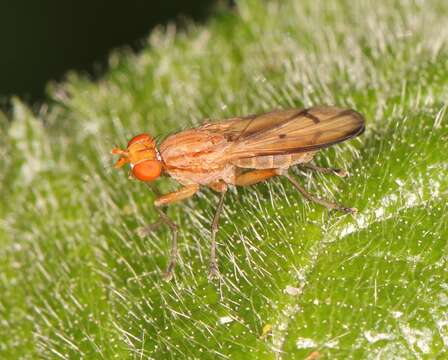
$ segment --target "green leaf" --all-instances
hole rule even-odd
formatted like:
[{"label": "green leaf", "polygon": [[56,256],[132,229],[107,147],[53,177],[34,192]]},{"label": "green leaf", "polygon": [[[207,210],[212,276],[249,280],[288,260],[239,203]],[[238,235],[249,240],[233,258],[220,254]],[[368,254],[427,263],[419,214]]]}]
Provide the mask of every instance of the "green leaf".
[{"label": "green leaf", "polygon": [[[239,1],[236,11],[221,12],[205,26],[191,25],[179,32],[173,25],[150,33],[147,47],[138,54],[117,52],[111,55],[109,72],[96,82],[70,73],[65,83],[49,86],[49,102],[36,114],[15,98],[10,118],[0,113],[0,197],[0,358],[124,359],[191,358],[274,359],[445,358],[448,344],[448,278],[447,267],[448,211],[448,125],[447,112],[448,56],[446,22],[447,3],[441,0],[428,2],[406,1],[348,2],[350,1]],[[180,256],[174,279],[169,284],[160,278],[169,258],[170,232],[163,227],[143,239],[136,230],[158,219],[152,204],[154,197],[143,184],[128,180],[126,172],[113,170],[110,149],[126,143],[132,135],[148,131],[158,138],[187,127],[199,125],[206,118],[217,119],[284,108],[316,105],[331,104],[355,108],[367,118],[367,131],[358,139],[321,151],[316,158],[318,165],[348,168],[352,176],[346,179],[295,171],[295,175],[311,193],[360,209],[355,217],[331,212],[304,201],[285,178],[236,190],[227,195],[217,242],[221,282],[210,283],[207,278],[211,221],[218,198],[209,190],[167,211],[179,227]],[[177,187],[173,180],[161,179],[156,186],[165,193]]]}]

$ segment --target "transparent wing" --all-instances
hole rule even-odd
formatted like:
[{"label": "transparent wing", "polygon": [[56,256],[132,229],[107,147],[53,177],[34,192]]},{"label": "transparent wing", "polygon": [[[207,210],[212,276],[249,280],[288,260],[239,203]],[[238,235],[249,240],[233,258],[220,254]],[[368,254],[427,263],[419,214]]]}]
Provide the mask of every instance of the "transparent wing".
[{"label": "transparent wing", "polygon": [[296,117],[299,114],[305,111],[302,109],[290,109],[288,110],[274,111],[267,113],[242,117],[238,117],[226,119],[219,122],[209,123],[199,128],[212,132],[219,133],[225,136],[228,141],[236,141],[255,133],[267,130],[274,126],[285,122]]},{"label": "transparent wing", "polygon": [[226,120],[221,122],[204,125],[201,129],[216,133],[222,134],[232,145],[226,153],[226,160],[259,156],[306,152],[326,147],[336,143],[344,141],[360,134],[364,131],[365,123],[362,115],[353,110],[334,107],[314,107],[307,109],[297,109],[277,111],[264,114]]}]

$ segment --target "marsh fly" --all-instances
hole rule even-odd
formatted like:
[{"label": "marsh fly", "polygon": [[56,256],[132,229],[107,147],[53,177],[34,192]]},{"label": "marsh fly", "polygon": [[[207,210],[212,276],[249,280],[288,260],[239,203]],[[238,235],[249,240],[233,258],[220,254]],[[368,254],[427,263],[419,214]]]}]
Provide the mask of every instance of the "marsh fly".
[{"label": "marsh fly", "polygon": [[[361,134],[365,127],[363,116],[354,110],[328,106],[275,111],[263,114],[232,118],[205,124],[197,128],[188,129],[169,136],[157,148],[154,139],[147,133],[140,134],[130,140],[125,151],[114,147],[112,154],[121,155],[114,167],[118,168],[129,162],[132,177],[147,183],[153,181],[163,174],[169,175],[183,186],[179,190],[160,196],[155,201],[155,206],[161,216],[156,224],[166,224],[171,228],[173,235],[170,260],[165,275],[165,279],[170,279],[175,265],[177,254],[177,227],[159,207],[189,198],[199,191],[201,186],[206,186],[219,193],[220,197],[211,227],[210,279],[219,275],[216,254],[216,237],[220,215],[228,185],[247,186],[278,176],[286,177],[292,184],[306,199],[320,204],[329,209],[334,209],[347,213],[353,213],[357,210],[318,198],[308,193],[287,170],[294,165],[323,173],[333,173],[339,176],[345,176],[346,172],[341,169],[323,168],[309,163],[318,150],[349,139]],[[155,227],[150,225],[148,229]]]}]

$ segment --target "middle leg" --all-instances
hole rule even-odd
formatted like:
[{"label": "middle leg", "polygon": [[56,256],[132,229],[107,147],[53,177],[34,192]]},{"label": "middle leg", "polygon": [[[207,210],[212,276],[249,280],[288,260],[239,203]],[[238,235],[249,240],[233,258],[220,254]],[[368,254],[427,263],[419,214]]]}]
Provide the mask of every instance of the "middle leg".
[{"label": "middle leg", "polygon": [[[358,210],[355,208],[350,208],[339,204],[333,203],[317,197],[309,193],[300,185],[296,179],[295,179],[289,174],[287,169],[266,169],[262,170],[256,170],[247,172],[240,175],[236,177],[234,184],[238,186],[245,186],[254,184],[268,179],[275,176],[285,176],[293,185],[306,199],[310,201],[315,202],[329,209],[333,209],[348,213],[355,214]],[[329,173],[332,170],[328,169]]]}]

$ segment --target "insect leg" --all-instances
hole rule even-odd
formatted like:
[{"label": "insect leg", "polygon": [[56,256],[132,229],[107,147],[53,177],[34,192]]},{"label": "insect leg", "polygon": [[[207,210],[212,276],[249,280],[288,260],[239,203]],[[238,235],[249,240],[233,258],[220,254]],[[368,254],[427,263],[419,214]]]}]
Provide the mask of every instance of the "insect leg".
[{"label": "insect leg", "polygon": [[177,226],[161,209],[157,208],[160,216],[160,220],[167,225],[170,229],[172,233],[172,241],[170,254],[169,263],[165,272],[163,278],[167,281],[171,280],[176,262],[178,250],[177,249],[177,238],[178,230]]},{"label": "insect leg", "polygon": [[348,173],[345,169],[333,168],[325,168],[321,167],[308,163],[304,163],[299,165],[299,167],[305,168],[325,174],[334,174],[340,177],[345,177],[349,175]]},{"label": "insect leg", "polygon": [[137,230],[137,232],[140,237],[144,237],[148,235],[154,231],[160,226],[163,225],[163,221],[159,218],[158,220],[143,227],[139,227]]},{"label": "insect leg", "polygon": [[319,198],[309,193],[299,184],[297,180],[292,177],[289,173],[285,171],[282,175],[286,177],[293,185],[306,199],[310,201],[315,202],[329,209],[333,209],[352,214],[356,214],[357,210],[356,208],[349,208],[342,205],[330,202]]},{"label": "insect leg", "polygon": [[186,186],[177,191],[169,193],[159,197],[155,201],[155,206],[158,211],[160,216],[160,220],[164,222],[172,231],[172,240],[169,263],[166,271],[164,275],[164,279],[168,281],[171,280],[174,267],[175,267],[178,252],[177,245],[177,235],[178,231],[177,226],[162,210],[157,207],[186,199],[194,195],[199,189],[199,185],[195,184],[193,185]]},{"label": "insect leg", "polygon": [[244,173],[236,176],[235,180],[234,185],[241,186],[245,186],[252,185],[256,183],[264,181],[271,177],[276,176],[280,175],[279,174],[277,169],[265,169],[261,170],[255,170]]},{"label": "insect leg", "polygon": [[221,180],[216,182],[208,184],[207,186],[211,188],[213,190],[217,192],[225,192],[228,188],[227,183]]},{"label": "insect leg", "polygon": [[178,228],[176,224],[164,213],[162,209],[155,207],[159,214],[159,219],[155,222],[144,227],[138,229],[138,234],[142,237],[146,236],[160,226],[164,224],[170,228],[172,235],[172,241],[171,246],[169,263],[163,277],[167,281],[171,280],[173,271],[176,263],[177,253],[177,242]]},{"label": "insect leg", "polygon": [[156,207],[164,205],[167,205],[176,202],[184,200],[194,195],[199,189],[199,185],[197,184],[193,184],[191,185],[187,185],[176,191],[160,196],[156,199],[154,203]]},{"label": "insect leg", "polygon": [[210,260],[209,279],[211,280],[219,277],[219,273],[216,256],[216,236],[219,226],[219,220],[220,214],[222,210],[224,199],[226,191],[222,191],[216,211],[213,220],[211,230],[211,247]]},{"label": "insect leg", "polygon": [[[138,228],[137,231],[140,237],[143,237],[148,235],[152,232],[154,231],[160,226],[164,224],[164,223],[159,215],[159,219],[153,223],[150,224],[143,227]],[[151,183],[147,182],[144,184],[158,197],[160,196],[160,192]]]},{"label": "insect leg", "polygon": [[139,230],[140,235],[145,235],[152,231],[157,227],[163,224],[167,225],[170,229],[172,233],[172,239],[169,263],[163,276],[166,281],[171,280],[176,262],[178,250],[177,247],[177,241],[178,229],[176,224],[167,216],[163,210],[157,206],[173,203],[173,202],[183,200],[195,194],[199,189],[199,185],[193,185],[184,187],[177,191],[160,196],[159,192],[151,184],[147,184],[155,193],[158,197],[155,202],[156,208],[159,214],[159,219],[154,223]]}]

